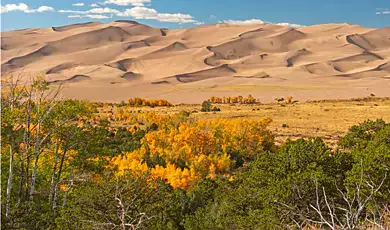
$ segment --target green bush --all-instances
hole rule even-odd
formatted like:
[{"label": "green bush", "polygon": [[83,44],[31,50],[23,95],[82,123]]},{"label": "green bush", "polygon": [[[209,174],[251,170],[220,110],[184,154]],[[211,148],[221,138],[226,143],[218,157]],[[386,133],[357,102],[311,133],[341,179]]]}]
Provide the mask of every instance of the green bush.
[{"label": "green bush", "polygon": [[221,109],[215,106],[210,110],[216,112],[221,111]]},{"label": "green bush", "polygon": [[184,117],[189,117],[190,116],[190,112],[183,110],[184,111],[180,111],[179,115],[183,116]]},{"label": "green bush", "polygon": [[201,109],[201,112],[210,112],[211,110],[211,103],[208,101],[203,101]]}]

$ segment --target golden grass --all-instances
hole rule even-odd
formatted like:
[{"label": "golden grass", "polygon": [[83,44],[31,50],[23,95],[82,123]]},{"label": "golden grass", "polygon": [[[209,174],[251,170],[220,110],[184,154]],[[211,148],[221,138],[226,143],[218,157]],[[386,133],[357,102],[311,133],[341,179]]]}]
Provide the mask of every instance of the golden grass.
[{"label": "golden grass", "polygon": [[[273,118],[270,128],[275,134],[277,143],[282,143],[288,138],[292,139],[314,137],[321,137],[330,145],[335,146],[339,136],[345,135],[350,127],[360,123],[367,119],[376,119],[381,118],[390,123],[390,98],[364,98],[362,99],[339,100],[331,101],[333,100],[316,101],[293,104],[278,104],[274,103],[257,105],[216,105],[223,111],[214,113],[212,112],[204,113],[200,112],[201,105],[179,105],[174,107],[164,108],[166,107],[152,108],[145,107],[141,108],[134,108],[134,110],[149,111],[153,111],[160,114],[168,114],[177,113],[184,110],[191,112],[196,111],[189,116],[198,119],[229,118],[235,118],[239,117],[255,119],[261,119],[267,117]],[[288,127],[283,127],[284,123]]]}]

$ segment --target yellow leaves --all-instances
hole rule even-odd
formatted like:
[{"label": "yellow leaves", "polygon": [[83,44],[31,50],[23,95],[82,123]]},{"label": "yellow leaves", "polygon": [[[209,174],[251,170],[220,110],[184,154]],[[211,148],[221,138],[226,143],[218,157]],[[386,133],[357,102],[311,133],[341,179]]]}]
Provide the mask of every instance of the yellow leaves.
[{"label": "yellow leaves", "polygon": [[211,164],[209,167],[209,173],[208,178],[213,179],[215,179],[216,175],[216,168],[214,164]]},{"label": "yellow leaves", "polygon": [[111,168],[115,168],[117,171],[117,175],[119,176],[123,176],[126,172],[130,172],[133,175],[139,177],[144,176],[148,171],[148,167],[145,162],[144,164],[142,161],[142,156],[139,151],[134,151],[136,152],[122,154],[123,155],[112,158],[107,167]]},{"label": "yellow leaves", "polygon": [[132,106],[138,107],[141,106],[150,106],[154,107],[157,106],[161,107],[166,106],[168,107],[173,105],[172,104],[166,100],[148,100],[141,98],[135,97],[137,98],[132,98],[128,100],[129,105]]},{"label": "yellow leaves", "polygon": [[186,168],[182,170],[182,169],[178,168],[173,164],[168,163],[166,167],[165,168],[159,165],[158,165],[154,168],[151,169],[151,178],[154,179],[162,179],[164,180],[174,188],[176,188],[187,189],[192,183],[198,179],[199,179],[199,177],[196,172],[192,169],[188,169]]},{"label": "yellow leaves", "polygon": [[[189,120],[173,115],[159,115],[152,113],[133,113],[133,119],[149,127],[153,123],[157,125],[158,129],[147,133],[142,140],[142,147],[134,152],[126,153],[121,156],[115,157],[110,160],[108,167],[115,169],[118,175],[122,175],[126,172],[130,172],[134,175],[141,176],[149,175],[150,180],[162,179],[174,188],[188,189],[198,180],[202,178],[208,178],[213,179],[220,177],[230,180],[234,179],[229,174],[233,168],[234,162],[231,158],[231,154],[239,154],[245,158],[250,158],[259,153],[263,150],[265,142],[269,143],[273,143],[273,136],[267,128],[272,119],[256,120],[240,119]],[[146,160],[156,166],[150,167],[146,164]]]},{"label": "yellow leaves", "polygon": [[65,184],[60,184],[59,188],[61,191],[65,191],[67,189],[67,185]]}]

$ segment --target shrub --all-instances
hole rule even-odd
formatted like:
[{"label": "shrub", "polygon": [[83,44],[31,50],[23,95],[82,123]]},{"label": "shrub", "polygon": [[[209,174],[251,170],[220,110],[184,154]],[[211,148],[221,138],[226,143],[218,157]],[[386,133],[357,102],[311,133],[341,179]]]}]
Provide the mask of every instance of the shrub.
[{"label": "shrub", "polygon": [[215,106],[214,106],[211,111],[217,112],[222,110],[221,109]]},{"label": "shrub", "polygon": [[188,111],[182,110],[184,111],[180,111],[179,115],[181,116],[188,117],[190,116],[190,113]]},{"label": "shrub", "polygon": [[211,110],[211,103],[208,101],[204,101],[202,104],[201,112],[210,112]]}]

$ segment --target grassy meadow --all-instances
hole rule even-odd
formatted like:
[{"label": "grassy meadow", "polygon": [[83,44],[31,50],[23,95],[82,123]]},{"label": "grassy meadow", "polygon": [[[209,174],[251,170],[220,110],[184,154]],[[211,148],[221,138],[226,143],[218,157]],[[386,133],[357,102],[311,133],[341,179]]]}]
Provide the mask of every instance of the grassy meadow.
[{"label": "grassy meadow", "polygon": [[[327,143],[335,147],[339,137],[345,135],[350,127],[363,121],[369,119],[374,120],[380,118],[388,122],[390,121],[390,98],[372,98],[360,98],[348,100],[333,100],[315,101],[299,102],[295,104],[278,103],[256,104],[216,104],[222,110],[218,112],[200,112],[201,104],[188,105],[184,104],[171,107],[157,107],[153,108],[147,107],[134,107],[126,108],[130,111],[152,112],[158,114],[175,114],[184,111],[190,112],[192,118],[198,119],[233,118],[263,119],[267,117],[272,119],[269,129],[273,132],[277,143],[282,144],[288,139],[295,140],[299,138],[320,137]],[[98,110],[104,113],[110,111],[116,112],[117,108],[115,104],[107,105]],[[123,126],[123,122],[119,121],[114,121],[113,126]]]}]

